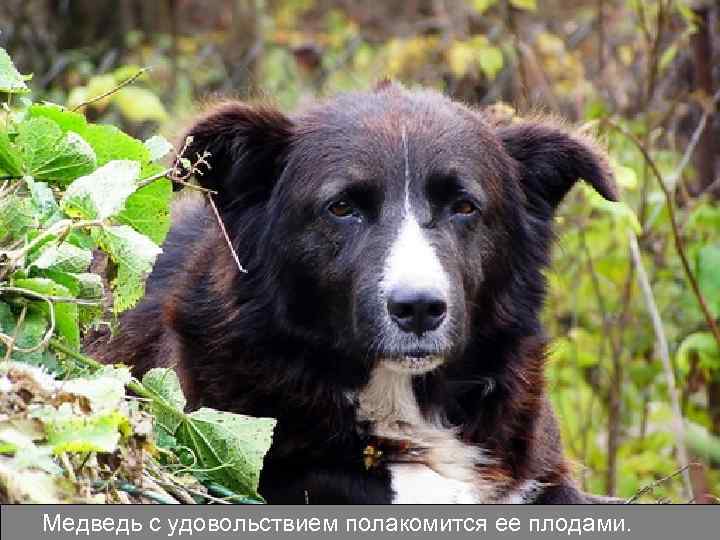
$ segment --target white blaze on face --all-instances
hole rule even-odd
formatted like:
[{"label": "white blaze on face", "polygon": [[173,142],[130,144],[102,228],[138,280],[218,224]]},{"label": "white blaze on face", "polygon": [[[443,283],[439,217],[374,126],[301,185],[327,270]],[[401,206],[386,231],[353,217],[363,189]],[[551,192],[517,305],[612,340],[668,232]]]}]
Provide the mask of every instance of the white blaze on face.
[{"label": "white blaze on face", "polygon": [[387,295],[395,287],[436,290],[446,299],[449,289],[449,279],[433,247],[423,233],[422,229],[413,214],[410,202],[410,171],[407,138],[404,126],[402,132],[402,141],[405,165],[405,190],[403,218],[398,234],[390,250],[386,260],[382,284],[382,288]]},{"label": "white blaze on face", "polygon": [[396,287],[415,289],[428,289],[438,291],[445,299],[449,290],[449,279],[434,249],[423,233],[421,228],[414,216],[405,214],[398,235],[389,252],[385,265],[382,287],[387,294]]}]

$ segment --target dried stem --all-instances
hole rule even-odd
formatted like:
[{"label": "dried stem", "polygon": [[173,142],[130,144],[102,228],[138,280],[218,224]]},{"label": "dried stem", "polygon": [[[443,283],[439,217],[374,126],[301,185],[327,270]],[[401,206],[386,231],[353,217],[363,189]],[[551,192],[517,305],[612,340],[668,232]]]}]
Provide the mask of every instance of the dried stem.
[{"label": "dried stem", "polygon": [[216,206],[212,195],[208,194],[207,198],[216,218],[217,222],[227,244],[233,258],[239,270],[243,273],[247,273],[247,271],[242,265],[239,260],[239,259],[230,239],[221,217]]},{"label": "dried stem", "polygon": [[688,464],[673,472],[661,478],[642,488],[636,493],[631,497],[625,501],[625,504],[632,504],[641,497],[646,494],[652,491],[657,487],[662,484],[670,480],[680,474],[685,475],[693,464]]},{"label": "dried stem", "polygon": [[662,320],[657,307],[649,280],[642,261],[636,235],[631,230],[628,234],[630,245],[630,253],[637,272],[638,281],[649,313],[650,314],[657,343],[658,352],[661,359],[665,375],[673,413],[672,426],[675,433],[678,458],[683,469],[683,476],[688,497],[693,495],[692,485],[688,469],[689,460],[685,440],[685,431],[679,397],[672,365],[670,359],[668,343],[664,330]]}]

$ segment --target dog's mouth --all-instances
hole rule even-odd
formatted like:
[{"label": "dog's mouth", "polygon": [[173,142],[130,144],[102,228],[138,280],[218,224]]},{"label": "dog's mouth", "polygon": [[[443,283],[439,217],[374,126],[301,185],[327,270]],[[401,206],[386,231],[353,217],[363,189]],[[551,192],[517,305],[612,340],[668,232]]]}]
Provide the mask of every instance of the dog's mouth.
[{"label": "dog's mouth", "polygon": [[445,357],[435,352],[419,350],[414,350],[396,354],[383,356],[382,362],[387,368],[397,372],[417,374],[427,373],[441,366],[445,361]]}]

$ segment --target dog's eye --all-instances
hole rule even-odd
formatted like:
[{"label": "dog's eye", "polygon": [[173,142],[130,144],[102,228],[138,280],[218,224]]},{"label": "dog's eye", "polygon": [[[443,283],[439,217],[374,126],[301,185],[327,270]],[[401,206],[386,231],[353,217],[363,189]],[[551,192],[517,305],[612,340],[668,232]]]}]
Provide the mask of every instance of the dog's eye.
[{"label": "dog's eye", "polygon": [[338,200],[330,205],[327,210],[334,216],[340,218],[344,218],[349,217],[355,214],[355,209],[346,201],[342,200]]},{"label": "dog's eye", "polygon": [[469,215],[474,214],[477,210],[476,205],[472,202],[465,199],[455,201],[451,207],[452,214]]}]

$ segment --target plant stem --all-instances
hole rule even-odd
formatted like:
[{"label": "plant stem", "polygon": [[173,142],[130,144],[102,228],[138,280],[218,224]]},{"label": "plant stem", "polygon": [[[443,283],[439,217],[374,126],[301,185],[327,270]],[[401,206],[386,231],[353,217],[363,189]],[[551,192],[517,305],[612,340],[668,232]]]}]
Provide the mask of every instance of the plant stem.
[{"label": "plant stem", "polygon": [[631,230],[629,233],[630,251],[632,259],[636,267],[638,280],[649,314],[650,314],[657,343],[658,353],[661,359],[669,392],[673,414],[672,425],[676,438],[676,443],[680,464],[683,469],[683,477],[688,498],[693,495],[693,489],[688,468],[689,460],[685,442],[685,432],[681,408],[674,373],[670,359],[667,338],[665,334],[661,317],[658,310],[647,274],[642,261],[636,235]]}]

